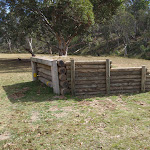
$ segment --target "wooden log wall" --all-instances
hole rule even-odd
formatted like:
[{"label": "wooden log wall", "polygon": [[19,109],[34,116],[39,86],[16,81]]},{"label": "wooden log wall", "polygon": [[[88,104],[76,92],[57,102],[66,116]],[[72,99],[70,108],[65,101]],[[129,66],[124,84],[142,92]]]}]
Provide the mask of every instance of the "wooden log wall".
[{"label": "wooden log wall", "polygon": [[[69,88],[72,92],[73,95],[85,95],[106,94],[106,61],[81,62],[74,62],[74,64],[73,65],[73,61],[69,62],[66,62],[66,69],[67,71],[66,76],[67,74],[67,80],[69,84]],[[74,93],[72,90],[70,89],[74,89]],[[73,88],[73,84],[75,84],[74,86]]]},{"label": "wooden log wall", "polygon": [[63,62],[65,61],[59,60],[57,62],[58,67],[59,81],[60,94],[63,95],[64,95],[70,92],[69,87],[68,89],[69,85],[68,84],[66,72],[67,72],[66,68],[66,64]]},{"label": "wooden log wall", "polygon": [[37,70],[38,80],[39,80],[43,83],[50,87],[53,87],[52,81],[52,77],[51,66],[44,65],[39,63],[37,63]]},{"label": "wooden log wall", "polygon": [[58,71],[57,62],[56,60],[44,59],[45,58],[32,57],[31,60],[32,69],[33,81],[38,80],[39,80],[48,86],[53,88],[53,91],[54,93],[59,95],[60,93],[59,84]]},{"label": "wooden log wall", "polygon": [[150,91],[150,71],[146,73],[146,79],[145,90],[146,92]]},{"label": "wooden log wall", "polygon": [[110,94],[114,94],[129,93],[139,93],[141,90],[141,77],[142,69],[141,67],[139,68],[123,68],[111,69],[110,87]]},{"label": "wooden log wall", "polygon": [[109,94],[117,94],[134,93],[145,92],[150,91],[150,72],[147,72],[147,70],[145,66],[140,67],[124,68],[111,68],[111,61],[107,59],[106,61],[98,61],[86,62],[78,61],[76,62],[73,60],[65,62],[61,60],[45,60],[37,58],[32,58],[31,60],[33,80],[39,80],[48,86],[53,88],[54,93],[64,95],[68,93],[72,93],[72,95],[86,95]]}]

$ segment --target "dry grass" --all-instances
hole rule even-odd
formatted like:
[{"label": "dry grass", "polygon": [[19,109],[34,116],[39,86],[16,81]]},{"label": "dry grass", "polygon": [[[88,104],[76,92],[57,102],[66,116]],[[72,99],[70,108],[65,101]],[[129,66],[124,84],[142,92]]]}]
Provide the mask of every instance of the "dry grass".
[{"label": "dry grass", "polygon": [[[6,55],[8,54],[0,54],[0,107],[1,105],[0,114],[0,149],[8,150],[8,149],[12,150],[53,149],[61,149],[74,150],[78,149],[83,150],[89,149],[120,150],[124,150],[128,149],[133,150],[150,150],[150,92],[146,93],[126,95],[95,97],[86,97],[86,98],[66,96],[67,97],[57,96],[53,95],[51,89],[38,82],[32,82],[30,62],[29,61],[30,55],[22,54]],[[146,65],[150,68],[150,64],[149,61],[114,57],[108,57],[112,60],[115,67],[130,67]],[[75,56],[74,58],[79,60],[88,59],[107,59],[104,57],[79,57]],[[22,61],[18,61],[17,58],[22,58]]]}]

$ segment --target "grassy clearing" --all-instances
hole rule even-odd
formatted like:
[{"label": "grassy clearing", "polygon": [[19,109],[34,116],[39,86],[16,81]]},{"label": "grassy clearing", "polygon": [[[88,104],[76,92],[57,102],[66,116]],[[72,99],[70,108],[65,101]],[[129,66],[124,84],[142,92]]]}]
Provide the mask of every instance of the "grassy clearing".
[{"label": "grassy clearing", "polygon": [[[90,149],[119,150],[123,149],[140,150],[150,150],[150,92],[141,94],[123,95],[114,96],[94,97],[75,97],[67,96],[65,97],[53,95],[51,89],[38,82],[32,82],[30,63],[27,59],[31,56],[27,55],[6,55],[0,54],[0,107],[1,105],[0,114],[0,148],[5,150],[10,149],[16,150],[39,149],[67,149],[74,150],[79,149],[83,150]],[[150,65],[149,61],[142,60],[111,57],[111,59],[114,63],[114,66],[138,66],[145,65],[143,64]],[[18,58],[25,58],[25,60],[19,61],[15,59]],[[75,59],[83,59],[83,57],[79,57]],[[95,59],[107,59],[105,58],[94,58]]]}]

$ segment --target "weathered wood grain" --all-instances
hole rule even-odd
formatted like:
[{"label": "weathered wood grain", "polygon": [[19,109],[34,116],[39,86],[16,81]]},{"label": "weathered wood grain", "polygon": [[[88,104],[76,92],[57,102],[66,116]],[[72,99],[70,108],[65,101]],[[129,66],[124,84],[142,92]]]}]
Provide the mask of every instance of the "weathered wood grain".
[{"label": "weathered wood grain", "polygon": [[52,66],[52,61],[54,60],[47,59],[45,58],[33,57],[32,56],[31,61],[42,64],[49,66]]},{"label": "weathered wood grain", "polygon": [[65,67],[66,66],[64,61],[62,60],[57,60],[57,65],[60,67]]},{"label": "weathered wood grain", "polygon": [[[83,81],[84,80],[76,80],[75,85],[93,85],[97,84],[95,85],[100,84],[106,84],[106,81],[102,79],[103,80],[90,80],[92,81],[87,80]],[[70,86],[71,84],[70,80],[69,82],[68,82]]]},{"label": "weathered wood grain", "polygon": [[65,67],[59,67],[58,70],[59,74],[65,74],[67,70],[66,69]]},{"label": "weathered wood grain", "polygon": [[114,71],[112,73],[111,71],[111,76],[116,76],[129,75],[141,75],[141,71],[119,71],[121,72],[116,71],[118,72]]},{"label": "weathered wood grain", "polygon": [[37,68],[37,71],[40,72],[41,72],[47,75],[52,76],[52,74],[51,70],[49,70],[42,68]]},{"label": "weathered wood grain", "polygon": [[37,72],[38,74],[37,69],[37,63],[32,61],[31,60],[32,73],[32,77],[33,81],[35,81],[39,78],[37,78]]},{"label": "weathered wood grain", "polygon": [[[104,65],[75,65],[76,70],[79,69],[105,69],[107,67]],[[71,69],[71,66],[66,66],[67,70]]]},{"label": "weathered wood grain", "polygon": [[142,67],[131,67],[129,68],[113,68],[112,67],[111,72],[115,72],[128,71],[128,72],[131,71],[129,72],[137,71],[141,71],[142,69]]},{"label": "weathered wood grain", "polygon": [[59,74],[59,80],[64,81],[68,78],[67,77],[65,74]]},{"label": "weathered wood grain", "polygon": [[[106,63],[106,61],[104,60],[100,61],[76,61],[76,65],[96,65],[94,64],[99,65],[105,65]],[[70,61],[67,61],[65,62],[66,66],[67,66],[71,64]],[[109,62],[112,63],[112,61]]]},{"label": "weathered wood grain", "polygon": [[[95,72],[93,73],[100,72],[106,72],[106,69],[88,69],[78,68],[74,70],[80,73],[92,73]],[[68,73],[70,70],[67,70]]]},{"label": "weathered wood grain", "polygon": [[119,79],[117,80],[122,79],[140,79],[141,77],[141,75],[124,75],[126,76],[122,75],[124,76],[111,76],[111,80],[115,79]]},{"label": "weathered wood grain", "polygon": [[59,95],[60,93],[59,83],[58,70],[57,61],[55,60],[53,60],[51,70],[52,77],[53,89],[54,93]]},{"label": "weathered wood grain", "polygon": [[44,78],[50,81],[52,81],[52,76],[50,75],[45,74],[42,72],[38,72],[38,74],[39,76]]},{"label": "weathered wood grain", "polygon": [[110,94],[110,60],[108,59],[106,59],[106,93],[109,94]]},{"label": "weathered wood grain", "polygon": [[76,96],[80,96],[91,95],[102,95],[106,94],[106,91],[97,91],[95,92],[84,92],[76,93]]},{"label": "weathered wood grain", "polygon": [[[76,71],[75,76],[76,77],[89,77],[102,76],[106,76],[106,72],[87,72],[89,73],[80,72]],[[66,72],[67,77],[71,77],[71,71],[67,71],[67,74]]]},{"label": "weathered wood grain", "polygon": [[75,89],[76,94],[77,93],[84,92],[95,92],[102,91],[106,91],[106,88],[87,88],[89,89],[82,88],[84,89]]},{"label": "weathered wood grain", "polygon": [[[76,81],[94,81],[101,80],[105,80],[107,78],[104,76],[101,76],[97,77],[76,77]],[[72,80],[70,79],[72,78],[67,78],[68,81]]]},{"label": "weathered wood grain", "polygon": [[[83,89],[94,88],[98,88],[96,89],[102,88],[106,88],[106,84],[90,84],[88,85],[85,84],[81,85],[75,85],[75,89],[81,89],[85,88]],[[70,87],[70,86],[69,85],[69,87]]]},{"label": "weathered wood grain", "polygon": [[140,93],[140,90],[115,90],[117,91],[114,90],[109,93],[111,94],[121,94],[134,93]]},{"label": "weathered wood grain", "polygon": [[44,65],[39,63],[37,63],[37,67],[39,68],[43,68],[47,70],[51,70],[51,66]]},{"label": "weathered wood grain", "polygon": [[75,79],[76,81],[75,74],[75,62],[72,58],[71,63],[71,79],[66,79],[71,81],[71,92],[74,97],[75,95]]},{"label": "weathered wood grain", "polygon": [[43,83],[50,87],[54,87],[53,86],[52,82],[42,77],[38,77],[39,80]]},{"label": "weathered wood grain", "polygon": [[141,84],[141,82],[130,82],[126,83],[111,83],[111,87],[118,87],[131,86],[140,86]]},{"label": "weathered wood grain", "polygon": [[139,79],[111,79],[110,82],[111,84],[116,83],[132,83],[141,82],[141,81],[140,77]]},{"label": "weathered wood grain", "polygon": [[138,86],[127,86],[113,87],[111,85],[110,89],[111,91],[116,90],[136,90],[134,89],[139,90],[140,90],[140,85]]},{"label": "weathered wood grain", "polygon": [[144,66],[142,66],[141,80],[141,92],[145,92],[145,88],[146,78],[146,67]]},{"label": "weathered wood grain", "polygon": [[[68,88],[69,84],[68,81],[60,81],[60,86],[63,88]],[[71,87],[71,86],[70,85],[70,87]]]}]

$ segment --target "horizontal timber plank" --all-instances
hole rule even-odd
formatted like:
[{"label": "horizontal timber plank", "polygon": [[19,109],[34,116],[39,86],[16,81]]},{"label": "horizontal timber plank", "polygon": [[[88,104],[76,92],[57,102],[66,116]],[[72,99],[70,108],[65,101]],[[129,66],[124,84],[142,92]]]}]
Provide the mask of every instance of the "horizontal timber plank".
[{"label": "horizontal timber plank", "polygon": [[52,75],[51,71],[43,68],[37,68],[37,71],[40,72],[41,72],[47,75],[52,76]]},{"label": "horizontal timber plank", "polygon": [[[82,81],[77,81],[76,80],[75,85],[85,85],[98,84],[106,84],[106,81],[104,80],[100,80],[92,81],[86,80],[88,81],[84,81],[80,80]],[[70,82],[68,82],[69,84],[70,86]]]},{"label": "horizontal timber plank", "polygon": [[54,87],[53,86],[52,82],[42,77],[38,77],[39,80],[43,83],[50,87]]},{"label": "horizontal timber plank", "polygon": [[52,81],[52,76],[45,74],[42,72],[38,72],[38,74],[39,76],[51,81]]},{"label": "horizontal timber plank", "polygon": [[141,84],[141,82],[134,82],[136,83],[132,82],[127,82],[129,83],[113,83],[112,82],[111,87],[115,87],[126,86],[140,86]]},{"label": "horizontal timber plank", "polygon": [[37,63],[37,67],[39,68],[43,68],[49,70],[51,70],[51,66],[44,65],[39,63]]},{"label": "horizontal timber plank", "polygon": [[133,72],[125,71],[122,71],[118,72],[111,72],[111,76],[115,76],[126,75],[141,75],[141,71],[131,71]]},{"label": "horizontal timber plank", "polygon": [[143,69],[140,67],[132,67],[128,68],[113,68],[112,67],[111,72],[115,72],[126,71],[131,71],[129,72],[136,71],[141,71]]},{"label": "horizontal timber plank", "polygon": [[[76,72],[75,75],[75,77],[93,77],[97,76],[97,77],[101,76],[105,76],[106,73],[105,72],[99,73],[80,73]],[[69,73],[67,73],[67,77],[71,77],[71,74]]]},{"label": "horizontal timber plank", "polygon": [[[97,77],[76,77],[76,81],[94,81],[101,80],[105,80],[106,77],[104,76],[101,76]],[[67,78],[68,81],[72,80],[70,79],[72,78]]]},{"label": "horizontal timber plank", "polygon": [[76,93],[76,96],[80,96],[91,95],[97,95],[106,94],[106,91],[99,91],[97,92],[86,92]]},{"label": "horizontal timber plank", "polygon": [[[104,60],[100,60],[102,61],[75,61],[75,64],[78,65],[96,65],[94,64],[99,65],[105,65],[106,63],[106,61]],[[67,61],[65,62],[66,66],[67,66],[71,64],[70,61]],[[112,61],[111,62],[112,64]]]},{"label": "horizontal timber plank", "polygon": [[92,88],[96,88],[94,89],[98,88],[97,89],[101,88],[105,88],[106,86],[106,84],[101,84],[97,85],[75,85],[76,90],[77,89],[79,89],[86,88],[84,89]]},{"label": "horizontal timber plank", "polygon": [[52,61],[54,61],[49,59],[43,58],[33,57],[30,59],[34,62],[35,62],[46,65],[51,66],[52,66]]},{"label": "horizontal timber plank", "polygon": [[150,81],[146,81],[146,85],[150,85]]},{"label": "horizontal timber plank", "polygon": [[147,90],[149,87],[150,89],[150,85],[146,85]]},{"label": "horizontal timber plank", "polygon": [[110,90],[136,90],[134,89],[140,90],[140,86],[124,86],[120,87],[122,86],[118,87],[112,87],[111,85]]},{"label": "horizontal timber plank", "polygon": [[110,94],[126,94],[131,93],[129,94],[134,93],[140,93],[140,91],[134,90],[115,90],[117,91],[113,90],[115,91],[110,91]]},{"label": "horizontal timber plank", "polygon": [[90,88],[92,89],[75,89],[76,94],[77,93],[84,92],[93,92],[106,91],[106,88],[102,88],[94,89]]},{"label": "horizontal timber plank", "polygon": [[111,80],[116,79],[140,79],[141,77],[141,75],[124,75],[122,76],[111,76]]},{"label": "horizontal timber plank", "polygon": [[[106,69],[76,69],[75,71],[78,73],[95,73],[102,72],[106,72]],[[68,71],[66,72],[70,74],[71,71],[70,70],[66,70]]]},{"label": "horizontal timber plank", "polygon": [[147,78],[146,76],[146,82],[150,82],[150,78]]},{"label": "horizontal timber plank", "polygon": [[141,79],[111,79],[111,84],[116,83],[130,83],[133,82],[131,83],[141,82]]},{"label": "horizontal timber plank", "polygon": [[[107,67],[104,65],[75,65],[76,70],[79,69],[105,69]],[[68,70],[71,69],[71,66],[66,66],[66,67]]]}]

